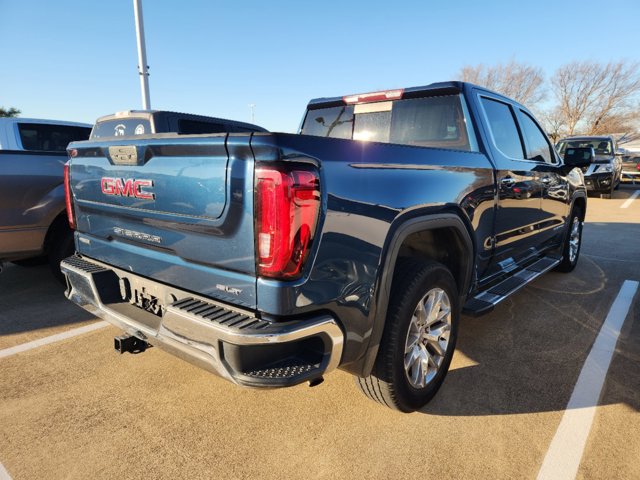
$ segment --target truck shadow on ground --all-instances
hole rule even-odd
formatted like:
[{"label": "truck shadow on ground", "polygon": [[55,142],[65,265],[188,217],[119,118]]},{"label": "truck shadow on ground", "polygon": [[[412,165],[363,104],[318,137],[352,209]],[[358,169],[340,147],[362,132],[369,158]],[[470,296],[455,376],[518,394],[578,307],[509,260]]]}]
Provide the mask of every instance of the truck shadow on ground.
[{"label": "truck shadow on ground", "polygon": [[[439,393],[421,412],[427,414],[461,416],[475,416],[560,411],[565,409],[584,363],[624,279],[639,280],[640,258],[623,260],[626,252],[620,250],[620,228],[624,228],[624,235],[640,235],[640,225],[613,223],[586,224],[582,255],[576,270],[570,274],[548,273],[499,305],[492,313],[478,318],[462,317],[456,354],[450,371]],[[636,294],[619,338],[598,406],[623,403],[640,412],[640,294]],[[615,250],[602,249],[604,243]]]},{"label": "truck shadow on ground", "polygon": [[7,264],[0,275],[0,336],[14,334],[87,321],[93,318],[90,314],[66,299],[64,295],[65,287],[52,276],[48,266],[23,267],[11,264]]}]

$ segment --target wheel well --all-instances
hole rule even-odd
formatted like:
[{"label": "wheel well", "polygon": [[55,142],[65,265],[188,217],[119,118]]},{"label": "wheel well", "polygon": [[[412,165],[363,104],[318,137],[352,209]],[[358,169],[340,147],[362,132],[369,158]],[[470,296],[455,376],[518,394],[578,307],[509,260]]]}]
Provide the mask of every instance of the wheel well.
[{"label": "wheel well", "polygon": [[586,201],[583,197],[579,197],[575,199],[573,208],[576,209],[576,208],[580,210],[580,221],[584,221],[586,213]]},{"label": "wheel well", "polygon": [[464,293],[469,258],[468,255],[473,253],[465,250],[465,243],[457,229],[452,227],[445,227],[421,231],[410,234],[403,242],[398,253],[398,257],[411,257],[436,261],[446,266],[454,277],[459,292]]},{"label": "wheel well", "polygon": [[56,238],[59,232],[63,231],[68,228],[66,210],[57,215],[51,223],[47,231],[45,238],[43,247],[45,253],[48,253],[52,243]]}]

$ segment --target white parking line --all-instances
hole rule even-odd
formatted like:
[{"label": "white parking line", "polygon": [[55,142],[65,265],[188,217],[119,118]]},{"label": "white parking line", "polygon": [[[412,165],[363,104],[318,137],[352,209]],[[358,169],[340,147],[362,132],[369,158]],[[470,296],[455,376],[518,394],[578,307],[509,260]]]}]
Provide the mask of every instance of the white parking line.
[{"label": "white parking line", "polygon": [[636,190],[621,206],[620,208],[628,208],[632,203],[640,194],[640,190]]},{"label": "white parking line", "polygon": [[0,350],[0,358],[11,356],[15,354],[23,352],[45,345],[53,343],[86,333],[100,329],[110,325],[107,321],[100,321],[95,323],[56,334],[36,340],[12,347]]},{"label": "white parking line", "polygon": [[538,475],[538,480],[557,479],[574,479],[577,473],[609,366],[612,358],[619,335],[639,285],[637,281],[625,280],[615,300],[583,366],[564,414]]},{"label": "white parking line", "polygon": [[12,479],[5,467],[0,462],[0,480],[12,480]]}]

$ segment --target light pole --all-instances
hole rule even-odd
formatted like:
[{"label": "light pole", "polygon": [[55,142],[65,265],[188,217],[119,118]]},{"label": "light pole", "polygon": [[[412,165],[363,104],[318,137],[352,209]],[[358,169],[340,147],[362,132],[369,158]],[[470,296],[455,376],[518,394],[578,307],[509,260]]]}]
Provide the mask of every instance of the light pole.
[{"label": "light pole", "polygon": [[143,109],[148,111],[151,107],[150,106],[149,83],[148,78],[149,76],[146,55],[146,50],[144,30],[143,16],[141,0],[133,0],[134,6],[134,12],[136,27],[136,31],[138,55],[138,68],[140,79],[142,98]]},{"label": "light pole", "polygon": [[252,103],[248,105],[250,109],[251,113],[251,123],[255,123],[255,107],[256,105]]}]

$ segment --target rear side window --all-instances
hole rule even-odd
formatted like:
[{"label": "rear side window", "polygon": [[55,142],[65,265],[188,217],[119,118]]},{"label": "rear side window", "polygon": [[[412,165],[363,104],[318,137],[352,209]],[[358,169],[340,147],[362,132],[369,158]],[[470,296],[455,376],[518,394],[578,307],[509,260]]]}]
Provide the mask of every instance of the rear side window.
[{"label": "rear side window", "polygon": [[233,128],[219,123],[198,121],[192,120],[182,119],[178,121],[179,127],[179,134],[196,134],[219,133],[227,132],[233,130]]},{"label": "rear side window", "polygon": [[35,151],[65,152],[68,144],[74,141],[88,140],[91,129],[86,127],[58,125],[52,124],[19,123],[18,128],[21,141],[24,150]]},{"label": "rear side window", "polygon": [[506,156],[515,159],[524,159],[524,153],[520,137],[512,111],[509,105],[501,102],[484,97],[481,98],[496,147]]},{"label": "rear side window", "polygon": [[461,150],[477,150],[477,144],[460,95],[448,95],[368,103],[311,110],[307,113],[301,134],[339,138]]},{"label": "rear side window", "polygon": [[91,132],[91,139],[106,137],[128,137],[153,133],[151,129],[150,121],[145,118],[121,118],[119,119],[115,119],[103,121],[96,124]]},{"label": "rear side window", "polygon": [[551,164],[555,162],[551,152],[551,147],[542,131],[531,117],[525,112],[521,110],[520,113],[521,125],[526,142],[527,150],[527,159]]}]

